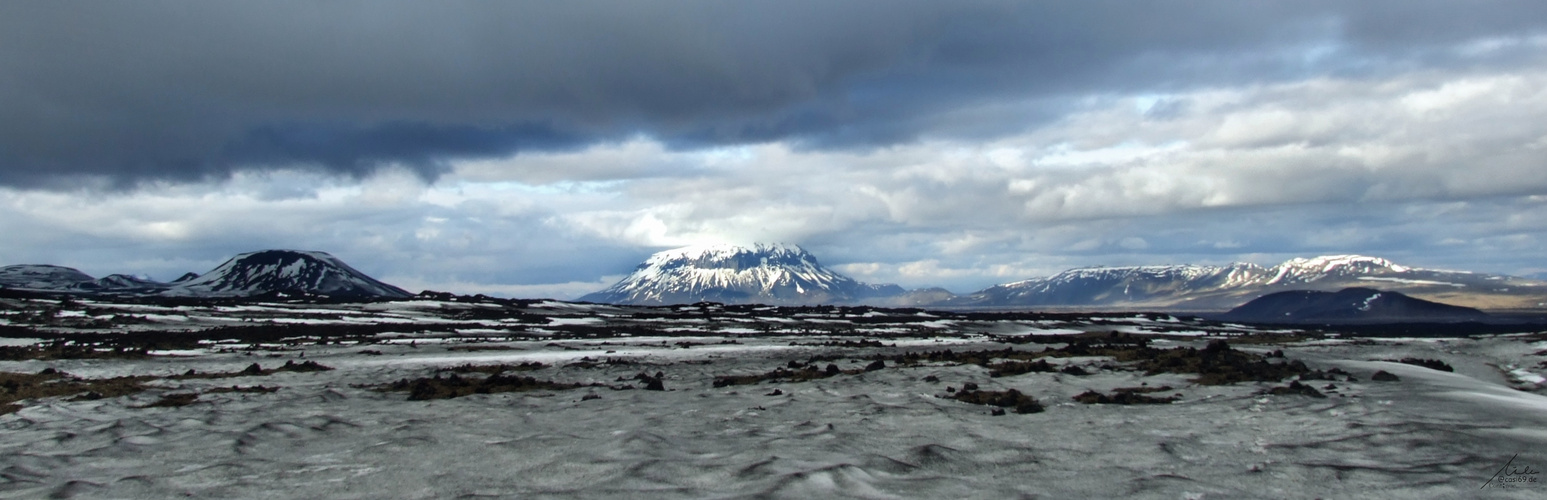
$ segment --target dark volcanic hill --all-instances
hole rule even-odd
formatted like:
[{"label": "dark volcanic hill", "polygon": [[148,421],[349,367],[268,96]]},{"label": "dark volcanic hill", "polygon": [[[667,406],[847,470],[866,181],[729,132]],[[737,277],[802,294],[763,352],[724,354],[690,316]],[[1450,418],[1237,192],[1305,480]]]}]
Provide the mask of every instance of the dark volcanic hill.
[{"label": "dark volcanic hill", "polygon": [[1413,298],[1400,293],[1364,288],[1349,288],[1335,292],[1304,290],[1278,292],[1255,299],[1218,317],[1219,320],[1252,323],[1278,323],[1299,324],[1441,322],[1480,320],[1488,316],[1476,309],[1445,304]]},{"label": "dark volcanic hill", "polygon": [[93,277],[73,268],[51,265],[11,265],[0,268],[0,286],[16,289],[58,291],[67,290],[78,283],[94,281]]},{"label": "dark volcanic hill", "polygon": [[275,293],[292,293],[327,296],[331,298],[405,298],[413,295],[402,289],[379,281],[356,270],[328,253],[315,251],[265,250],[238,255],[203,275],[176,283],[161,295],[204,297],[245,297]]},{"label": "dark volcanic hill", "polygon": [[0,268],[0,287],[40,292],[86,295],[197,297],[248,297],[282,293],[343,299],[376,298],[404,298],[412,295],[397,287],[375,280],[325,252],[281,250],[266,250],[237,255],[204,275],[188,273],[169,284],[124,274],[115,274],[98,279],[72,268],[49,265],[16,265]]},{"label": "dark volcanic hill", "polygon": [[842,304],[902,295],[905,291],[896,285],[874,285],[862,283],[821,266],[813,255],[798,246],[777,244],[758,244],[750,247],[722,244],[686,247],[656,253],[623,280],[607,289],[581,297],[580,301],[619,304],[646,305],[682,304],[705,301],[738,304],[806,305],[823,304]]}]

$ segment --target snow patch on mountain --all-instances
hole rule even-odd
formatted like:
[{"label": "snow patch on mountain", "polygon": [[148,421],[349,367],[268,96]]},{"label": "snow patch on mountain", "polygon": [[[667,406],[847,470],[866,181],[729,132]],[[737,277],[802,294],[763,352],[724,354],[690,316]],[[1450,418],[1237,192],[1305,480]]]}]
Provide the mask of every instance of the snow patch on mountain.
[{"label": "snow patch on mountain", "polygon": [[290,292],[326,295],[332,297],[372,297],[405,298],[412,295],[399,288],[376,280],[354,269],[332,255],[317,251],[265,250],[237,255],[209,272],[194,278],[179,282],[162,294],[172,296],[243,297],[280,292]]},{"label": "snow patch on mountain", "polygon": [[780,244],[756,244],[749,247],[729,244],[712,244],[685,247],[658,252],[650,257],[631,274],[607,289],[581,297],[582,301],[607,303],[652,305],[690,303],[704,301],[732,303],[808,304],[848,303],[862,298],[902,294],[902,289],[893,285],[867,285],[823,267],[812,254],[796,245]]},{"label": "snow patch on mountain", "polygon": [[1382,258],[1356,255],[1335,255],[1310,258],[1295,258],[1276,266],[1272,270],[1275,275],[1264,283],[1269,285],[1281,283],[1308,283],[1331,277],[1345,277],[1364,276],[1376,274],[1405,273],[1413,270]]}]

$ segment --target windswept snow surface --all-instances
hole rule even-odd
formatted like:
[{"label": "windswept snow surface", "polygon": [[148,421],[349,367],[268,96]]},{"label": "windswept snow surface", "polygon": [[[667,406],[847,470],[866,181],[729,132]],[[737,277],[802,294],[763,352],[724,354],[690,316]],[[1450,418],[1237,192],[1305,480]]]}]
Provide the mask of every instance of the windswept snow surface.
[{"label": "windswept snow surface", "polygon": [[[0,361],[0,371],[36,373],[48,367],[85,377],[237,372],[254,363],[270,369],[287,362],[316,361],[335,370],[215,379],[158,379],[142,394],[92,400],[58,397],[23,402],[23,409],[0,417],[0,498],[435,498],[462,497],[532,498],[1542,498],[1547,486],[1517,483],[1480,489],[1514,455],[1516,466],[1547,467],[1547,396],[1509,388],[1517,376],[1500,367],[1537,367],[1543,334],[1447,339],[1356,339],[1262,342],[1264,331],[1185,318],[1114,315],[917,314],[870,309],[697,306],[642,308],[514,301],[479,303],[424,301],[370,304],[271,304],[183,309],[192,322],[248,323],[293,309],[304,314],[417,319],[415,328],[327,343],[301,338],[260,342],[214,337],[167,357]],[[1234,346],[1248,352],[1280,351],[1315,368],[1348,370],[1357,381],[1308,381],[1330,397],[1261,394],[1288,382],[1198,386],[1183,376],[1101,367],[1120,363],[1096,356],[1051,359],[1055,364],[1084,366],[1092,374],[1035,373],[995,378],[979,365],[934,363],[861,371],[875,356],[925,350],[1041,350],[1041,346],[1001,343],[1039,334],[1053,339],[1120,330],[1153,337],[1155,348],[1198,348],[1210,339],[1257,335]],[[545,380],[606,385],[592,388],[487,394],[418,402],[372,387],[460,365],[533,362],[547,367],[518,374]],[[1043,402],[1045,413],[990,416],[988,408],[941,397],[969,381],[989,390],[1016,389]],[[814,358],[856,372],[811,381],[713,387],[716,376],[756,374]],[[1073,395],[1142,385],[1183,396],[1174,404],[1128,406],[1077,404]],[[467,335],[425,327],[482,322],[510,325],[508,333]],[[665,392],[620,388],[639,374],[662,373]],[[1455,367],[1454,374],[1374,359],[1435,358]],[[188,406],[147,407],[167,394],[199,393]],[[32,341],[88,328],[39,327]],[[215,392],[220,388],[261,386],[276,392]],[[1372,382],[1377,369],[1398,375],[1399,382]]]}]

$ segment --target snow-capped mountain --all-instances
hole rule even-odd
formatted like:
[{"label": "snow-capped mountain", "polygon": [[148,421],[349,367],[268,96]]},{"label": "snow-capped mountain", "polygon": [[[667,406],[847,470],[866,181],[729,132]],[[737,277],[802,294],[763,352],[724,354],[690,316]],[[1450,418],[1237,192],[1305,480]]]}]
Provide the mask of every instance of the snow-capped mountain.
[{"label": "snow-capped mountain", "polygon": [[1224,266],[1179,265],[1072,269],[1049,277],[1004,284],[948,300],[937,305],[985,307],[1011,306],[1130,307],[1171,308],[1206,310],[1227,309],[1264,294],[1288,290],[1334,290],[1361,286],[1400,291],[1427,299],[1485,307],[1531,307],[1547,290],[1539,283],[1512,277],[1452,271],[1426,270],[1399,265],[1383,258],[1354,255],[1336,255],[1292,259],[1270,268],[1248,263],[1236,263]]},{"label": "snow-capped mountain", "polygon": [[621,304],[652,305],[691,303],[705,301],[728,303],[758,303],[783,305],[852,303],[866,299],[899,295],[905,292],[895,285],[872,285],[859,282],[821,266],[815,257],[798,246],[781,244],[759,244],[749,247],[725,244],[686,247],[655,253],[630,275],[607,289],[581,297],[580,301]]},{"label": "snow-capped mountain", "polygon": [[273,293],[294,293],[326,296],[336,298],[361,298],[370,297],[403,298],[411,296],[407,291],[371,278],[329,254],[317,251],[266,250],[237,255],[214,269],[197,277],[177,282],[161,294],[170,296],[217,297],[245,297]]},{"label": "snow-capped mountain", "polygon": [[1270,269],[1273,276],[1262,283],[1268,285],[1310,283],[1327,279],[1350,278],[1406,273],[1413,270],[1382,258],[1356,255],[1338,255],[1309,258],[1294,258]]},{"label": "snow-capped mountain", "polygon": [[1093,305],[1117,303],[1141,302],[1241,286],[1261,280],[1268,270],[1252,264],[1234,264],[1225,267],[1182,265],[1173,266],[1103,267],[1070,269],[1053,276],[994,286],[970,295],[968,300],[996,305]]},{"label": "snow-capped mountain", "polygon": [[0,268],[0,285],[7,288],[31,290],[59,291],[66,290],[79,283],[93,281],[93,277],[73,268],[51,265],[11,265]]}]

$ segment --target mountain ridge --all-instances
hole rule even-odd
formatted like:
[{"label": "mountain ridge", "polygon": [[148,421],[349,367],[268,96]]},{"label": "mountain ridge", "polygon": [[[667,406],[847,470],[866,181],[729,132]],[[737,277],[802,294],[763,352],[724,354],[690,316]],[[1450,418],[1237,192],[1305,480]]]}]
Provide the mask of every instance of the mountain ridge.
[{"label": "mountain ridge", "polygon": [[1405,293],[1421,299],[1489,309],[1538,309],[1547,303],[1547,284],[1509,276],[1408,267],[1380,257],[1344,254],[1292,258],[1270,267],[1243,262],[1220,265],[1162,265],[1074,268],[1052,275],[996,285],[961,295],[937,288],[905,290],[895,285],[868,285],[822,267],[810,253],[796,245],[760,244],[749,247],[730,245],[702,245],[659,251],[612,287],[580,297],[580,301],[622,304],[651,305],[700,302],[791,304],[860,304],[880,306],[961,309],[1024,307],[1196,311],[1225,311],[1264,295],[1289,290],[1337,290],[1354,287],[1375,287]]},{"label": "mountain ridge", "polygon": [[348,299],[367,298],[406,298],[412,296],[409,292],[366,275],[326,252],[270,249],[238,254],[203,275],[188,273],[171,282],[160,282],[130,275],[116,274],[98,279],[72,268],[50,265],[15,265],[0,267],[0,286],[19,290],[92,295],[98,294],[206,298],[238,298],[286,293]]}]

